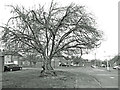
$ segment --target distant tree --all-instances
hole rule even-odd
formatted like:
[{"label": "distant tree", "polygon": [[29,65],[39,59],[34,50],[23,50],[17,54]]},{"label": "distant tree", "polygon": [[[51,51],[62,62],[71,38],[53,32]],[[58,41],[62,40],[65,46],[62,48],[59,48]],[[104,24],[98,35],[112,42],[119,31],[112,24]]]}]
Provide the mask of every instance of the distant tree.
[{"label": "distant tree", "polygon": [[13,17],[10,18],[5,26],[2,26],[4,35],[3,34],[2,39],[6,45],[6,47],[8,46],[13,48],[11,49],[14,49],[16,45],[21,51],[24,50],[28,50],[33,49],[35,50],[42,55],[44,60],[43,62],[43,66],[44,70],[40,73],[50,72],[51,74],[53,73],[55,74],[51,65],[51,61],[53,57],[59,55],[60,52],[62,56],[65,53],[70,52],[77,53],[81,53],[81,49],[84,50],[90,50],[100,45],[102,37],[102,32],[98,30],[97,31],[96,24],[95,19],[94,19],[92,14],[86,12],[85,8],[86,7],[73,4],[71,4],[68,6],[62,7],[58,7],[57,4],[52,1],[49,9],[45,11],[44,7],[39,6],[39,8],[37,9],[32,9],[26,10],[25,7],[14,6],[10,5],[11,8],[12,6],[12,10],[11,13],[13,13]]},{"label": "distant tree", "polygon": [[97,59],[96,62],[96,66],[101,66],[102,62],[101,60]]},{"label": "distant tree", "polygon": [[95,60],[91,60],[91,65],[94,65],[95,64]]},{"label": "distant tree", "polygon": [[75,64],[79,64],[81,61],[82,63],[82,61],[81,57],[78,57],[72,56],[73,63]]},{"label": "distant tree", "polygon": [[107,63],[104,61],[103,63],[101,60],[97,59],[96,60],[94,59],[92,60],[91,61],[92,66],[93,65],[100,66],[102,64]]},{"label": "distant tree", "polygon": [[117,65],[120,65],[120,56],[118,55],[114,56],[110,61],[109,59],[109,63],[112,65],[110,66],[114,66],[115,62]]},{"label": "distant tree", "polygon": [[36,55],[31,53],[27,53],[24,57],[23,59],[26,61],[29,61],[30,62],[30,66],[32,66],[34,64],[35,66],[37,62],[40,61],[40,57]]},{"label": "distant tree", "polygon": [[107,66],[107,61],[104,61],[101,63]]}]

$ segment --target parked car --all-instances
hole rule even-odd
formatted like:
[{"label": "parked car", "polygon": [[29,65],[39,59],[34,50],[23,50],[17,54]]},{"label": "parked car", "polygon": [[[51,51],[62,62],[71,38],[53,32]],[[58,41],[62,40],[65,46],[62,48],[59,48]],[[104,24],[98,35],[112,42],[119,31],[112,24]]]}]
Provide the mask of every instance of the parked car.
[{"label": "parked car", "polygon": [[90,66],[93,68],[98,68],[94,65]]},{"label": "parked car", "polygon": [[74,64],[73,66],[77,67],[81,66],[79,64]]},{"label": "parked car", "polygon": [[9,65],[5,65],[4,68],[4,72],[7,71],[12,71],[21,70],[22,68],[23,67],[16,64],[7,64]]},{"label": "parked car", "polygon": [[106,67],[106,65],[104,64],[102,64],[101,67]]},{"label": "parked car", "polygon": [[119,65],[118,70],[120,70],[120,66]]},{"label": "parked car", "polygon": [[114,66],[113,69],[117,69],[120,70],[120,66]]},{"label": "parked car", "polygon": [[60,66],[64,66],[69,67],[69,65],[65,63],[61,63],[61,64],[58,65]]}]

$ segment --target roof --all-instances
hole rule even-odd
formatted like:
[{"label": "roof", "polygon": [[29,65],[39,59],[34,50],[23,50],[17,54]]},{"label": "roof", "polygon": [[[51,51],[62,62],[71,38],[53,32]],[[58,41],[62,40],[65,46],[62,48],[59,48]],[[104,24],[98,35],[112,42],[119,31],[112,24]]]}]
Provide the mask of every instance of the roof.
[{"label": "roof", "polygon": [[22,57],[22,55],[17,52],[11,51],[4,51],[3,54],[5,55],[9,55],[18,56]]}]

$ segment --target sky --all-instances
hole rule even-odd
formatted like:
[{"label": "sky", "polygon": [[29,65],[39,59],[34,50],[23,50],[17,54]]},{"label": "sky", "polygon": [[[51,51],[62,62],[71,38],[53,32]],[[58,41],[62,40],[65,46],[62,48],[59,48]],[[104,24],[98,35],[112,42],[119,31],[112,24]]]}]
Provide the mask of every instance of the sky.
[{"label": "sky", "polygon": [[[118,54],[118,1],[120,0],[53,0],[59,4],[57,5],[64,6],[68,5],[73,2],[74,3],[78,5],[84,5],[89,12],[93,13],[96,19],[98,29],[102,31],[103,31],[104,35],[104,40],[101,45],[100,48],[98,48],[94,51],[87,55],[83,55],[83,58],[88,59],[95,59],[95,52],[96,54],[96,58],[99,59],[103,60],[112,58],[113,57]],[[20,5],[27,7],[25,8],[33,7],[38,4],[45,5],[46,9],[50,4],[51,0],[0,0],[0,26],[5,24],[10,17],[11,16],[10,12],[10,8],[8,7],[5,6],[7,5]]]}]

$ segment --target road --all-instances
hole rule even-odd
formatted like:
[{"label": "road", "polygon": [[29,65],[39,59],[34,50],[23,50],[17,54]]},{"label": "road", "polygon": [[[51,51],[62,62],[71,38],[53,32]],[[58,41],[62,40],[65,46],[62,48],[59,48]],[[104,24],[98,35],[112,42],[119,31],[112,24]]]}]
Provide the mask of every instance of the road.
[{"label": "road", "polygon": [[[57,69],[56,70],[68,71],[72,73],[76,74],[76,87],[79,88],[85,88],[83,87],[92,88],[90,87],[95,88],[118,88],[118,71],[116,70],[111,69],[110,71],[105,70],[107,69],[101,68],[97,68],[85,67],[71,68],[62,68],[64,67]],[[83,84],[85,80],[86,79],[82,80],[81,79],[80,73],[81,75],[81,73],[86,74],[83,76],[87,75],[89,76],[85,76],[91,78],[93,79],[91,80],[89,79],[86,84]],[[94,80],[93,84],[89,84],[93,82],[89,82],[91,81]],[[94,83],[95,82],[97,83]]]}]

